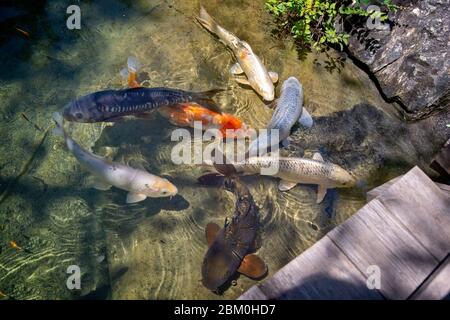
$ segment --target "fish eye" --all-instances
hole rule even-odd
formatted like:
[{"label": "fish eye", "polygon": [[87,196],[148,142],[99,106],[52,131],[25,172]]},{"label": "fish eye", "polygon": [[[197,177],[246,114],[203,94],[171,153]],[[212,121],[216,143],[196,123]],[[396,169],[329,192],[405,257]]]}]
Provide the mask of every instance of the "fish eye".
[{"label": "fish eye", "polygon": [[78,112],[78,113],[75,114],[75,117],[78,119],[82,119],[83,118],[83,114]]}]

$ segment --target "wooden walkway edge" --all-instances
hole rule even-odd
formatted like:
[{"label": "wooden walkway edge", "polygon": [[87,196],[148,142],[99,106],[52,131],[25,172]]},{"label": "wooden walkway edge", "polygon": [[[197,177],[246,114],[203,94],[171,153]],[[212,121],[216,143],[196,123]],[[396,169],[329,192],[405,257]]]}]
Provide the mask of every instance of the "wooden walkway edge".
[{"label": "wooden walkway edge", "polygon": [[[252,287],[238,299],[242,300],[265,299],[441,299],[450,297],[450,190],[448,186],[435,184],[416,166],[406,174],[371,191],[368,195],[370,202],[342,224],[336,227],[310,248],[294,259],[270,278]],[[368,283],[379,270],[380,288],[369,289]]]}]

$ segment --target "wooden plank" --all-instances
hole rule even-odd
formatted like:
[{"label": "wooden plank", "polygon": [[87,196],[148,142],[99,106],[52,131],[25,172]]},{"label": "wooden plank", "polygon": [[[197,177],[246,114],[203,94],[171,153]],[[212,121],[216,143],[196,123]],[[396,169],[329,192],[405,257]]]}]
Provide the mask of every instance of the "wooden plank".
[{"label": "wooden plank", "polygon": [[406,174],[390,187],[387,192],[381,195],[378,199],[398,220],[438,261],[442,261],[450,251],[450,196],[437,187],[433,181],[419,168],[415,167]]},{"label": "wooden plank", "polygon": [[367,191],[366,198],[367,202],[369,202],[374,199],[383,194],[397,181],[403,176],[399,176],[373,189],[368,192]]},{"label": "wooden plank", "polygon": [[[367,202],[369,202],[374,199],[376,198],[388,190],[394,183],[400,179],[403,175],[400,176],[395,178],[367,192],[366,197]],[[450,196],[450,185],[448,185],[440,183],[435,182],[435,185]]]},{"label": "wooden plank", "polygon": [[439,300],[447,298],[447,300],[450,296],[450,256],[448,256],[440,266],[431,276],[411,297],[411,299],[416,300]]},{"label": "wooden plank", "polygon": [[281,269],[271,278],[258,286],[268,299],[384,299],[376,289],[372,290],[367,287],[366,280],[353,264],[346,257],[333,243],[329,238],[324,237],[310,248]]},{"label": "wooden plank", "polygon": [[238,298],[237,300],[268,300],[267,296],[263,293],[257,285],[254,285]]},{"label": "wooden plank", "polygon": [[344,223],[327,234],[363,274],[365,274],[369,266],[375,265],[379,267],[381,272],[381,287],[380,291],[384,297],[391,299],[405,299],[419,286],[435,267],[439,263],[409,232],[392,217],[392,214],[377,198],[369,203]]}]

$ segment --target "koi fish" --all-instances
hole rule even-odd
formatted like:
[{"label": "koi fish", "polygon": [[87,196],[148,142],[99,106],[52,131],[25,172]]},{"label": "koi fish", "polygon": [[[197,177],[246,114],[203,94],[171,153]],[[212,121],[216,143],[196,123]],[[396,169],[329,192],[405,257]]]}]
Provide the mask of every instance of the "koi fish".
[{"label": "koi fish", "polygon": [[271,176],[281,178],[278,187],[280,191],[287,191],[295,187],[298,183],[307,184],[318,184],[317,203],[322,202],[328,189],[333,188],[349,188],[356,185],[356,179],[346,170],[338,165],[329,162],[325,162],[320,153],[315,153],[312,159],[292,157],[275,157],[269,156],[251,157],[241,162],[237,162],[232,164],[237,173],[247,175],[262,174],[262,168],[272,168],[278,165],[278,169],[277,173]]},{"label": "koi fish", "polygon": [[190,92],[177,89],[163,88],[150,88],[139,87],[119,90],[111,90],[101,91],[89,94],[67,104],[64,108],[63,115],[66,120],[71,121],[88,123],[108,121],[113,122],[124,118],[128,116],[133,116],[138,117],[147,115],[151,112],[163,107],[172,106],[188,102],[195,102],[216,112],[220,113],[220,110],[212,98],[216,94],[222,90],[218,89],[202,92]]},{"label": "koi fish", "polygon": [[236,75],[245,74],[247,78],[241,77],[235,77],[235,80],[239,83],[246,85],[250,85],[255,91],[267,101],[273,101],[275,94],[274,83],[278,82],[278,74],[274,72],[268,72],[266,68],[257,55],[253,51],[248,43],[239,39],[239,38],[216,23],[203,7],[201,7],[199,16],[197,18],[198,22],[211,33],[215,35],[228,47],[232,50],[237,61],[230,69],[231,74]]},{"label": "koi fish", "polygon": [[292,128],[298,121],[300,125],[309,128],[313,126],[313,119],[306,109],[303,106],[303,88],[299,81],[294,77],[289,77],[282,85],[280,97],[275,101],[276,109],[267,127],[267,134],[261,135],[250,144],[248,152],[252,156],[256,155],[258,150],[260,155],[269,147],[273,146],[271,136],[270,129],[278,129],[279,138],[276,142],[277,144],[281,141],[285,147],[289,144],[289,137]]},{"label": "koi fish", "polygon": [[[242,133],[245,134],[245,130],[248,129],[245,123],[244,123],[238,118],[230,114],[221,114],[210,110],[196,104],[186,103],[172,107],[160,108],[160,114],[167,118],[173,124],[179,126],[185,126],[194,127],[194,122],[201,122],[203,130],[214,129],[218,129],[225,138],[234,138],[239,135],[237,130],[242,129]],[[232,132],[227,132],[227,130],[235,130]]]},{"label": "koi fish", "polygon": [[258,239],[259,215],[258,209],[247,186],[240,181],[236,176],[230,174],[228,165],[226,170],[220,170],[222,174],[227,174],[225,178],[209,174],[199,178],[200,183],[208,185],[212,185],[217,184],[217,178],[222,179],[224,185],[227,190],[234,193],[236,200],[235,211],[230,222],[226,220],[222,228],[218,225],[214,223],[208,223],[205,230],[206,238],[209,248],[204,257],[202,268],[202,282],[205,287],[215,292],[219,292],[222,286],[227,283],[236,272],[243,274],[253,279],[258,279],[267,274],[268,268],[262,259],[254,253],[259,247]]},{"label": "koi fish", "polygon": [[176,195],[178,191],[176,187],[166,179],[157,176],[149,173],[143,170],[133,168],[119,163],[111,162],[92,153],[84,149],[73,140],[65,131],[63,125],[63,117],[58,113],[54,113],[53,118],[57,126],[54,133],[64,137],[67,147],[80,163],[96,177],[97,181],[94,187],[100,190],[108,190],[113,186],[128,191],[126,203],[134,203],[145,200],[148,197],[156,198],[161,197],[170,197]]}]

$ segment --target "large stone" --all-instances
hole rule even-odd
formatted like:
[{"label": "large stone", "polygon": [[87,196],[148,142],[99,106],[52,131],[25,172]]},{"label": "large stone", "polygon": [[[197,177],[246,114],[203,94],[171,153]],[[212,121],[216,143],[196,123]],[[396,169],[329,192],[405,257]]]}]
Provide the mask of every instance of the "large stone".
[{"label": "large stone", "polygon": [[378,83],[380,89],[388,101],[396,102],[402,107],[406,118],[421,118],[438,109],[448,108],[450,92],[449,84],[450,70],[449,50],[450,10],[447,0],[429,0],[421,1],[402,0],[394,1],[400,8],[391,18],[393,24],[386,30],[373,29],[363,32],[353,32],[349,45],[350,54],[365,65]]}]

